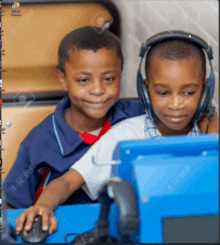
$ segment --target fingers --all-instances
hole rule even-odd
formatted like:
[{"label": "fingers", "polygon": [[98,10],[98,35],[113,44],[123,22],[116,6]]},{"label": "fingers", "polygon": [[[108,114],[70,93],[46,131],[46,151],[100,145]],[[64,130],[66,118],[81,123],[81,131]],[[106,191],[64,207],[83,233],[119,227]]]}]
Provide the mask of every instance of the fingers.
[{"label": "fingers", "polygon": [[16,223],[16,233],[19,234],[20,234],[20,233],[23,228],[24,223],[26,219],[26,213],[24,212],[17,218]]},{"label": "fingers", "polygon": [[31,230],[34,219],[36,216],[38,214],[33,211],[29,213],[26,219],[26,223],[24,229],[26,231],[30,231]]},{"label": "fingers", "polygon": [[[35,210],[34,210],[32,206],[31,208],[30,208],[25,211],[17,218],[16,223],[16,230],[17,234],[21,234],[19,233],[23,230],[23,226],[25,230],[28,231],[32,228],[33,221],[36,215],[37,215]],[[25,228],[24,226],[25,220],[26,221]]]},{"label": "fingers", "polygon": [[54,214],[50,216],[50,228],[49,233],[51,234],[57,231],[58,225],[58,223],[56,217],[55,218]]},{"label": "fingers", "polygon": [[44,211],[46,212],[42,212],[42,229],[43,231],[47,231],[49,228],[49,215],[50,215],[48,211]]},{"label": "fingers", "polygon": [[[42,216],[42,229],[43,231],[47,231],[49,228],[49,222],[50,222],[52,226],[50,230],[51,232],[55,232],[57,229],[57,221],[53,213],[50,209],[43,206],[32,206],[21,214],[17,219],[16,222],[16,230],[17,234],[20,234],[21,230],[22,232],[23,226],[25,231],[30,231],[32,227],[33,222],[36,216]],[[24,228],[24,224],[25,222],[25,226]]]}]

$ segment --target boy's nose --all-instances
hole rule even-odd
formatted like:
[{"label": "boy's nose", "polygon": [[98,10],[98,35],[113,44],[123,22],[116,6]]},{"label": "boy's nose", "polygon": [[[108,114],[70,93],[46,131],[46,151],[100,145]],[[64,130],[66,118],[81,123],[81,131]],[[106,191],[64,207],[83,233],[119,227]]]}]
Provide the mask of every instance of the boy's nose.
[{"label": "boy's nose", "polygon": [[102,82],[98,80],[96,81],[95,81],[91,84],[90,93],[96,95],[100,95],[104,93],[105,92],[105,88],[103,82]]},{"label": "boy's nose", "polygon": [[182,97],[182,96],[177,95],[173,95],[169,100],[169,108],[172,110],[179,110],[183,108],[184,106],[184,101]]}]

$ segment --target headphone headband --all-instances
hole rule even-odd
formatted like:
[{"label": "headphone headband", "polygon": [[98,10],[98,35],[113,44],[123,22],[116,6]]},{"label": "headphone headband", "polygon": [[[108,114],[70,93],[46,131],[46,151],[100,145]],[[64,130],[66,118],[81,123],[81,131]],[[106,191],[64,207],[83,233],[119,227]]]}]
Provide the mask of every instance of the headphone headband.
[{"label": "headphone headband", "polygon": [[139,56],[143,58],[145,55],[146,51],[154,45],[160,42],[167,40],[176,39],[183,40],[187,40],[198,46],[202,49],[206,49],[205,50],[210,61],[211,60],[213,59],[213,52],[211,46],[210,46],[202,39],[198,36],[190,33],[186,33],[182,31],[170,31],[166,32],[162,32],[153,36],[150,38],[143,44],[142,45],[141,49],[140,54]]}]

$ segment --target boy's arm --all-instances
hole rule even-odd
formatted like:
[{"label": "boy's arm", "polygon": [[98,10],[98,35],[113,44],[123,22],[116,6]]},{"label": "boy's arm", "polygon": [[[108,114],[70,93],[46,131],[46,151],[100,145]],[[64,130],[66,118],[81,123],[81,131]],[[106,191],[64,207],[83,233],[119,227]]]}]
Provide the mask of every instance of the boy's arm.
[{"label": "boy's arm", "polygon": [[[113,152],[118,142],[117,138],[111,137],[111,132],[113,129],[103,135],[101,139],[94,144],[86,153],[80,160],[73,164],[71,168],[80,173],[83,178],[86,184],[81,187],[92,200],[96,200],[98,196],[98,192],[103,183],[108,180],[111,176],[111,165],[107,164],[112,161]],[[99,164],[103,164],[105,166],[95,165],[95,163]]]},{"label": "boy's arm", "polygon": [[20,215],[16,221],[16,232],[19,234],[23,228],[24,223],[26,220],[25,230],[28,231],[31,229],[34,218],[39,215],[42,216],[42,230],[47,231],[49,222],[50,224],[50,233],[57,231],[57,221],[54,215],[53,210],[55,210],[57,206],[65,202],[68,197],[77,190],[84,184],[84,180],[81,176],[76,170],[70,169],[69,171],[60,177],[50,182],[49,184],[41,194],[38,200],[35,205],[27,209]]},{"label": "boy's arm", "polygon": [[[210,122],[208,132],[210,134],[215,134],[219,133],[219,122],[217,113],[216,110]],[[199,122],[199,127],[202,133],[205,134],[206,132],[207,127],[208,123],[208,114],[206,114]]]},{"label": "boy's arm", "polygon": [[40,205],[47,206],[51,209],[54,210],[60,205],[64,203],[70,196],[84,184],[84,180],[80,174],[75,170],[74,169],[70,169],[69,171],[60,177],[50,182],[49,184],[42,193],[36,203],[36,205]]},{"label": "boy's arm", "polygon": [[[95,143],[79,161],[75,163],[67,173],[56,179],[51,182],[42,193],[35,205],[24,211],[17,220],[16,229],[18,233],[22,230],[25,221],[27,219],[25,229],[26,231],[30,230],[34,219],[38,215],[42,216],[42,228],[44,231],[48,229],[48,223],[50,223],[50,231],[53,232],[57,230],[57,222],[53,212],[56,207],[64,202],[71,195],[77,190],[82,187],[87,194],[94,200],[97,198],[99,190],[103,183],[111,177],[111,162],[115,147],[117,146],[118,141],[125,140],[132,140],[140,138],[132,128],[130,124],[127,128],[123,124],[116,130],[113,129],[106,133],[99,141]],[[93,156],[95,156],[95,161],[107,165],[99,166],[94,165]]]},{"label": "boy's arm", "polygon": [[[118,143],[118,142],[126,140],[133,140],[142,139],[146,136],[142,133],[141,135],[136,131],[142,131],[136,121],[128,122],[127,123],[122,121],[116,125],[104,135],[101,138],[101,139],[94,144],[81,159],[74,164],[71,168],[79,172],[86,184],[81,187],[92,200],[96,200],[98,196],[98,192],[102,186],[104,182],[108,181],[111,177],[112,171],[112,165],[111,165],[115,149]],[[144,132],[144,126],[143,129]]]}]

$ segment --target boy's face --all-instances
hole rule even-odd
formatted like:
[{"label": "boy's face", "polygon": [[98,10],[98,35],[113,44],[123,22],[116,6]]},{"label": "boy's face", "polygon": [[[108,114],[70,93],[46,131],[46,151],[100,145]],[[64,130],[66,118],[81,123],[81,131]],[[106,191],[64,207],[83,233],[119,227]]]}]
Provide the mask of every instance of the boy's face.
[{"label": "boy's face", "polygon": [[121,59],[117,57],[116,52],[105,48],[103,48],[95,52],[92,50],[81,50],[71,51],[69,61],[65,65],[66,76],[59,70],[59,79],[64,88],[69,94],[71,102],[71,106],[73,113],[75,113],[79,119],[83,117],[96,119],[100,119],[105,116],[110,108],[114,105],[118,98],[120,90],[121,71]]},{"label": "boy's face", "polygon": [[191,58],[188,60],[183,60],[177,61],[153,57],[152,61],[151,61],[147,84],[153,108],[155,113],[159,119],[157,127],[163,132],[170,134],[181,134],[181,131],[187,128],[197,109],[203,89],[204,81],[201,70],[201,62],[196,58]]}]

